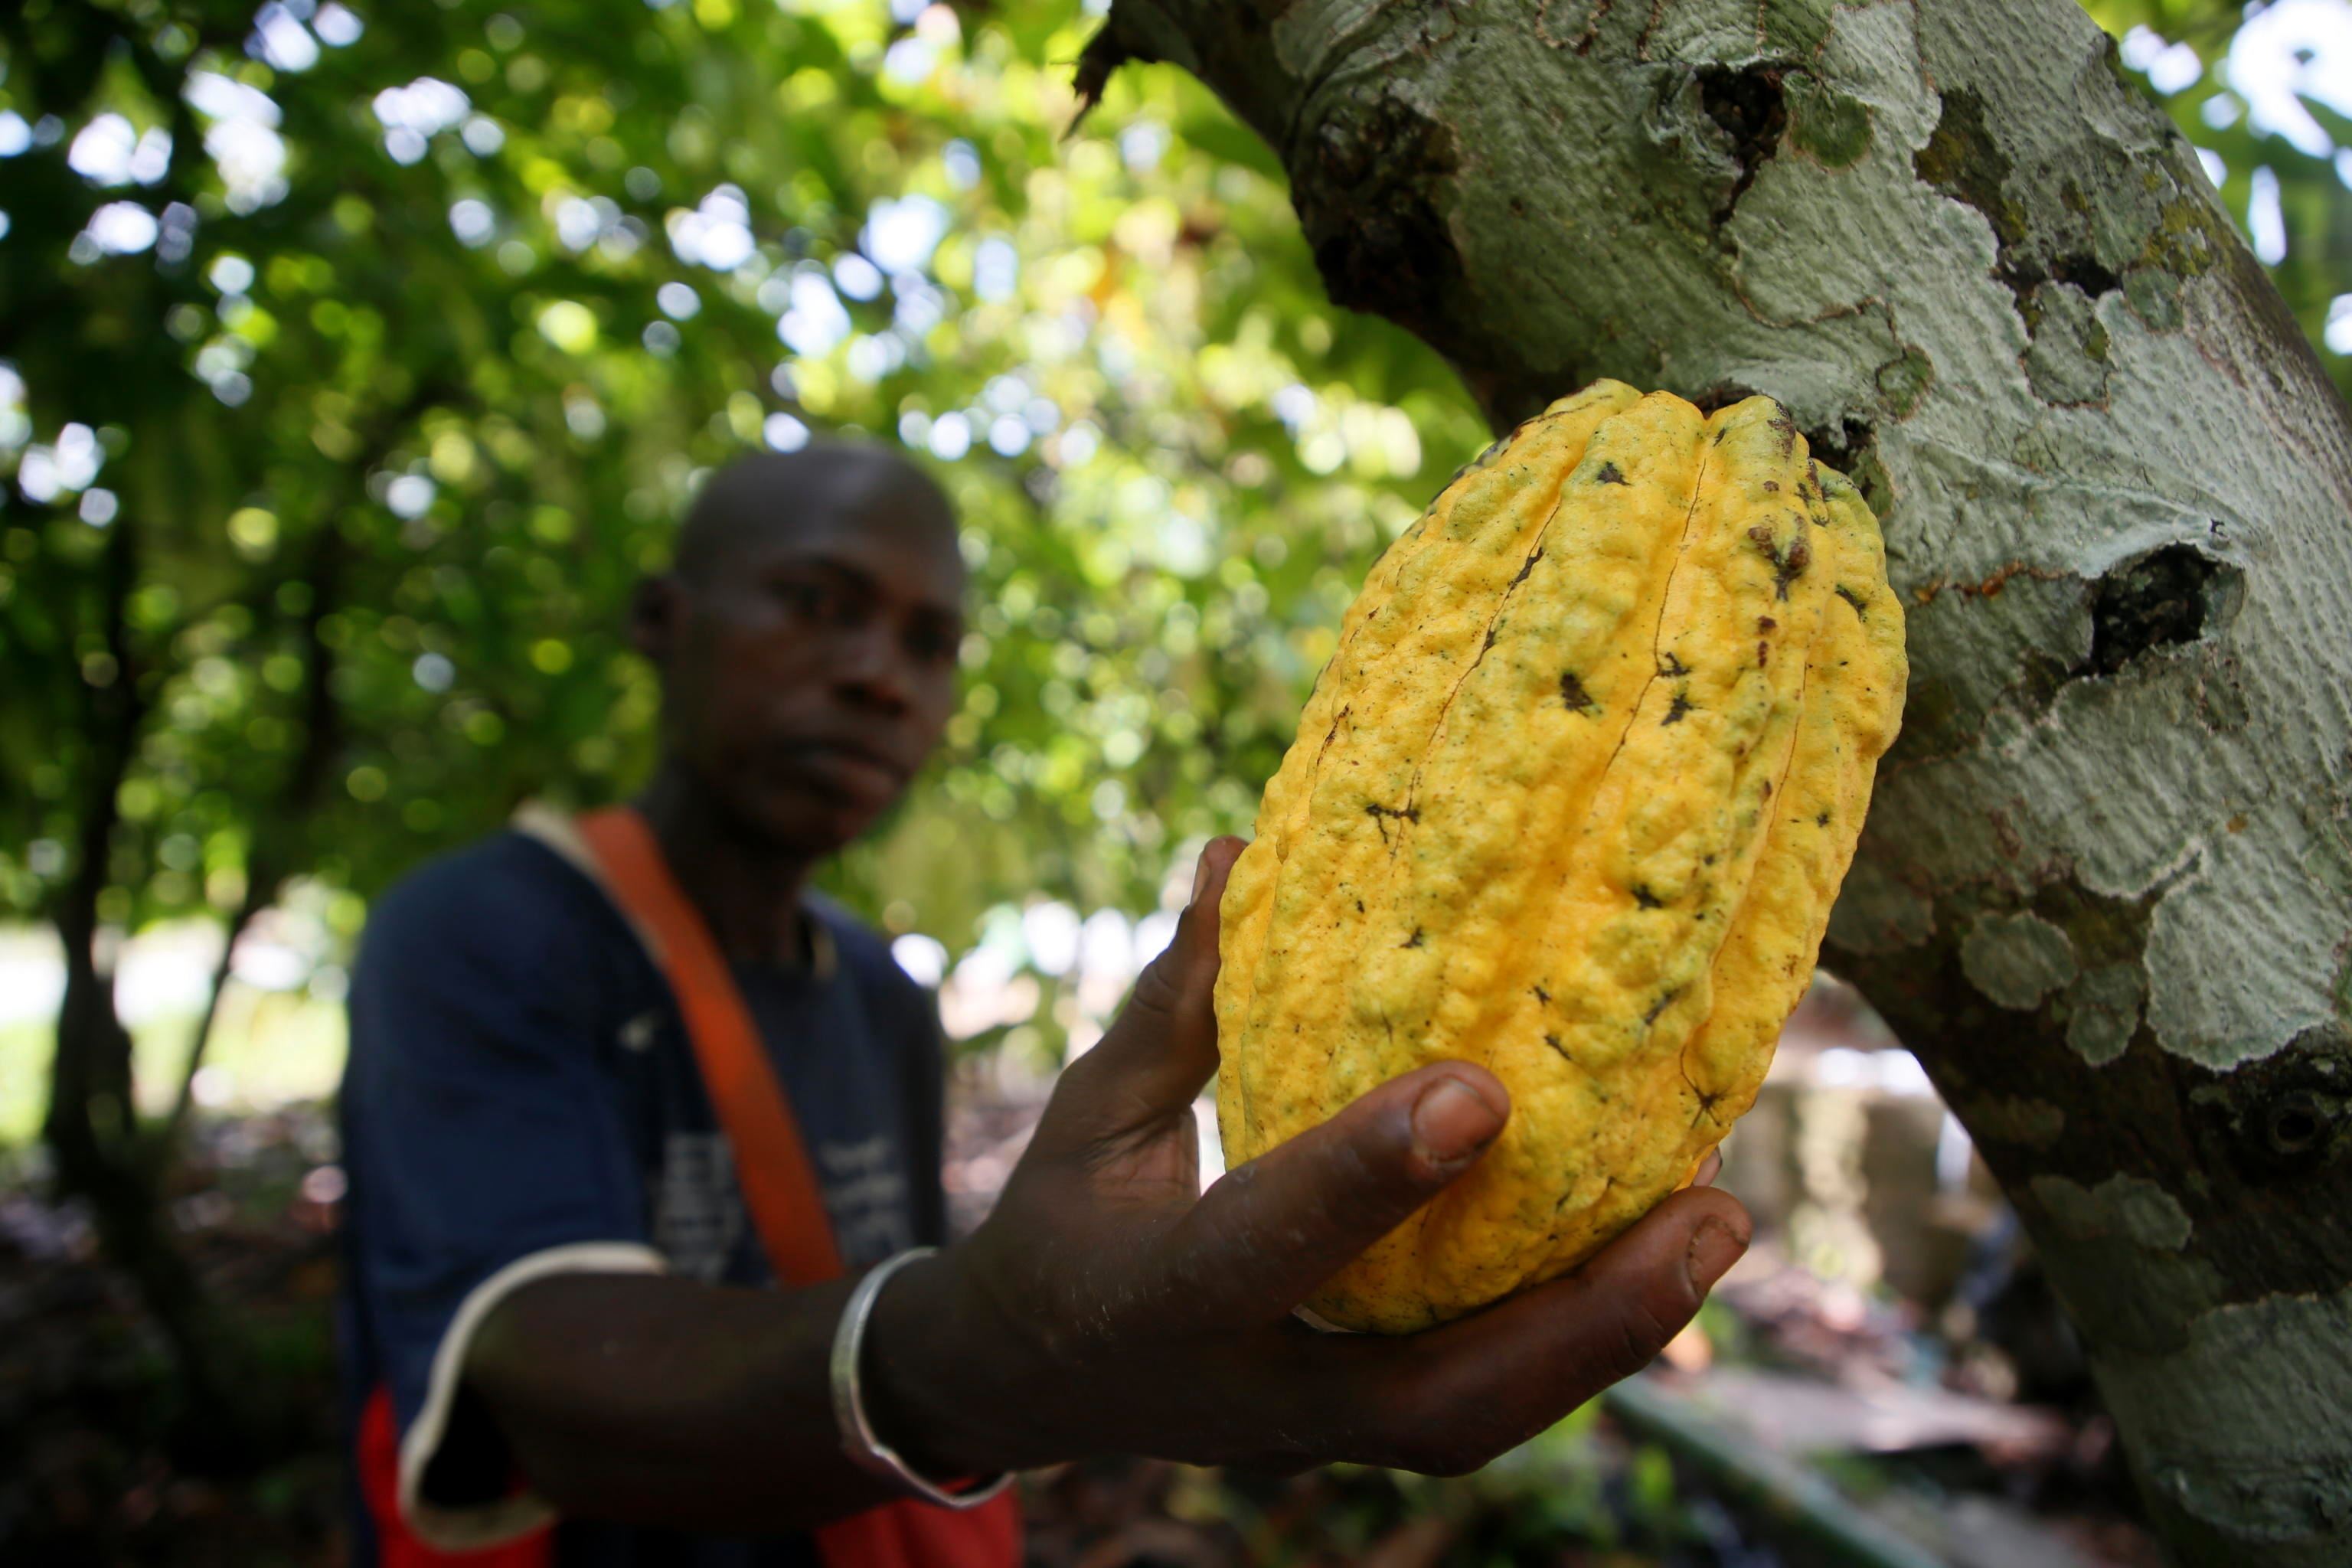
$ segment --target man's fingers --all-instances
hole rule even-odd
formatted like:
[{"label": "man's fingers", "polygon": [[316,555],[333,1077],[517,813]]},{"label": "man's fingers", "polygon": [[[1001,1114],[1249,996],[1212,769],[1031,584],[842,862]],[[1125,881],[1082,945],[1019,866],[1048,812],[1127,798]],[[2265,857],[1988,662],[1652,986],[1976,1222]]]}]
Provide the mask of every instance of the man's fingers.
[{"label": "man's fingers", "polygon": [[1038,1134],[1038,1142],[1064,1148],[1092,1144],[1188,1109],[1218,1066],[1213,991],[1218,966],[1218,907],[1233,864],[1245,845],[1229,836],[1210,841],[1196,864],[1193,893],[1169,946],[1145,968],[1119,1016],[1098,1043],[1063,1074]]},{"label": "man's fingers", "polygon": [[1471,1467],[1542,1430],[1607,1387],[1645,1366],[1694,1316],[1707,1291],[1745,1251],[1752,1230],[1746,1212],[1735,1199],[1711,1189],[1693,1188],[1672,1195],[1574,1273],[1397,1346],[1404,1356],[1384,1413],[1393,1426],[1397,1448],[1391,1463],[1443,1473]]},{"label": "man's fingers", "polygon": [[1399,1078],[1355,1101],[1335,1117],[1230,1173],[1209,1190],[1170,1237],[1171,1268],[1196,1308],[1213,1321],[1243,1321],[1279,1317],[1468,1168],[1499,1133],[1509,1113],[1508,1095],[1489,1072],[1465,1063],[1439,1063]]}]

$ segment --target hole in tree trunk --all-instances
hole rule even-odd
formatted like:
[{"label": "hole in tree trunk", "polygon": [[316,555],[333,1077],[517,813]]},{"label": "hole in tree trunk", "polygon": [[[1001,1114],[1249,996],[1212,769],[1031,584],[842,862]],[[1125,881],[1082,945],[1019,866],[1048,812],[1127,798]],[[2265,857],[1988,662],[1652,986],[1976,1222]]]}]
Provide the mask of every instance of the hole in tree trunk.
[{"label": "hole in tree trunk", "polygon": [[2208,558],[2190,545],[2175,543],[2115,567],[2099,578],[2092,593],[2093,638],[2091,651],[2080,671],[2094,675],[2113,675],[2136,657],[2158,647],[2192,642],[2202,637],[2225,592],[2233,592],[2242,575],[2237,569]]}]

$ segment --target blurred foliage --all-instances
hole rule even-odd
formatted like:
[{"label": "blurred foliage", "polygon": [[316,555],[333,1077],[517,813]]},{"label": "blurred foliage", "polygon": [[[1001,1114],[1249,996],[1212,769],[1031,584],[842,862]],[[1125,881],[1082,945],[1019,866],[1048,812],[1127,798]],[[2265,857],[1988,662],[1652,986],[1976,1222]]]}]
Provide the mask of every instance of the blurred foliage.
[{"label": "blurred foliage", "polygon": [[[421,856],[492,828],[525,796],[600,803],[642,776],[657,694],[621,640],[621,606],[702,472],[739,452],[834,430],[919,451],[957,499],[976,582],[963,701],[940,760],[888,827],[827,873],[834,889],[887,925],[965,950],[990,908],[1045,895],[1084,909],[1153,910],[1185,842],[1247,826],[1341,610],[1374,556],[1486,433],[1446,367],[1401,331],[1328,305],[1268,153],[1176,69],[1128,69],[1076,133],[1069,71],[1094,22],[1074,3],[965,9],[899,0],[464,0],[353,9],[331,0],[30,0],[0,20],[0,912],[43,917],[78,878],[98,877],[109,927],[247,910],[254,879],[313,878],[345,937],[373,891]],[[2225,195],[2242,216],[2261,167],[2274,171],[2289,247],[2275,274],[2307,329],[2323,330],[2352,217],[2329,157],[2229,119],[2218,68],[2241,19],[2207,0],[2100,0],[2095,13],[2138,52],[2184,41],[2198,78],[2168,99],[2185,131],[2226,163]]]},{"label": "blurred foliage", "polygon": [[[984,907],[1013,891],[1151,909],[1177,843],[1246,825],[1344,604],[1376,552],[1485,433],[1441,363],[1395,330],[1328,307],[1269,161],[1197,85],[1173,72],[1131,73],[1075,138],[1068,68],[1092,25],[1070,5],[889,15],[874,4],[460,4],[373,10],[37,1],[5,23],[2,437],[17,482],[1,520],[0,907],[33,915],[77,872],[82,827],[111,798],[103,915],[115,925],[238,907],[255,853],[363,898],[425,852],[481,834],[530,795],[592,804],[626,789],[646,762],[656,692],[620,640],[620,606],[703,469],[744,450],[834,429],[922,451],[959,501],[976,583],[964,700],[941,759],[887,833],[834,872],[854,902],[962,947]],[[121,758],[93,741],[127,702],[137,713]]]}]

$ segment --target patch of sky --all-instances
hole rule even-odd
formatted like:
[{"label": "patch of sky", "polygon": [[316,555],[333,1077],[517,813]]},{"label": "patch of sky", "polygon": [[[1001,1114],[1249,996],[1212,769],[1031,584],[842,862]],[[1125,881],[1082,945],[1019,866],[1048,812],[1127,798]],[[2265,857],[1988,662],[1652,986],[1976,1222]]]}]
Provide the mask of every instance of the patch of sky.
[{"label": "patch of sky", "polygon": [[19,458],[16,478],[17,488],[36,503],[47,503],[63,495],[82,491],[94,482],[103,463],[103,453],[90,426],[71,421],[62,426],[53,443],[26,445]]},{"label": "patch of sky", "polygon": [[0,157],[15,157],[27,151],[33,143],[32,128],[20,113],[13,110],[0,110]]},{"label": "patch of sky", "polygon": [[364,25],[359,16],[344,6],[329,0],[328,4],[321,5],[310,21],[311,29],[321,42],[331,47],[342,47],[357,42],[364,32]]},{"label": "patch of sky", "polygon": [[2165,95],[2175,94],[2194,84],[2202,76],[2203,65],[2194,47],[2185,43],[2170,42],[2147,26],[2134,26],[2122,39],[2119,51],[2125,65],[2147,74],[2151,86]]},{"label": "patch of sky", "polygon": [[2302,101],[2306,98],[2343,116],[2352,117],[2352,0],[2281,0],[2249,16],[2233,37],[2224,68],[2230,86],[2245,100],[2251,124],[2257,133],[2277,134],[2311,157],[2327,157],[2334,150],[2334,141]]},{"label": "patch of sky", "polygon": [[961,412],[950,412],[940,416],[932,423],[928,438],[929,449],[935,457],[946,461],[955,461],[965,456],[971,448],[972,435],[970,420]]},{"label": "patch of sky", "polygon": [[975,248],[972,269],[972,286],[975,294],[984,301],[1001,301],[1010,298],[1017,287],[1019,273],[1019,256],[1012,243],[1004,237],[992,236],[982,239]]},{"label": "patch of sky", "polygon": [[950,189],[959,192],[971,188],[981,178],[982,168],[978,153],[971,143],[961,139],[955,139],[947,143],[940,155],[943,172]]},{"label": "patch of sky", "polygon": [[919,194],[898,198],[883,198],[872,204],[860,236],[859,248],[882,270],[892,274],[924,269],[948,229],[950,217],[943,205],[929,196]]},{"label": "patch of sky", "polygon": [[448,219],[453,233],[461,243],[470,248],[478,248],[496,237],[496,221],[494,213],[487,203],[477,198],[467,197],[454,203],[449,209]]},{"label": "patch of sky", "polygon": [[2256,258],[2266,265],[2275,265],[2284,259],[2288,247],[2278,177],[2272,169],[2265,165],[2253,171],[2247,218],[2249,235]]},{"label": "patch of sky", "polygon": [[665,224],[674,253],[683,261],[719,271],[732,271],[743,265],[755,252],[756,245],[751,230],[749,205],[740,188],[730,184],[715,187],[694,210],[674,208],[666,216]]},{"label": "patch of sky", "polygon": [[866,301],[877,298],[885,286],[884,273],[866,258],[854,251],[841,256],[835,261],[832,271],[835,285],[841,294],[852,300]]},{"label": "patch of sky", "polygon": [[2330,303],[2324,331],[2324,342],[2331,352],[2340,355],[2352,355],[2352,294],[2337,295]]},{"label": "patch of sky", "polygon": [[692,287],[681,281],[673,280],[662,284],[656,291],[656,301],[662,312],[675,321],[689,320],[698,313],[701,307],[699,295]]},{"label": "patch of sky", "polygon": [[160,226],[155,215],[134,202],[120,201],[102,205],[91,216],[84,231],[72,242],[68,253],[72,258],[86,265],[104,255],[132,255],[145,251],[156,243]]},{"label": "patch of sky", "polygon": [[800,355],[816,358],[830,352],[848,336],[853,327],[850,317],[822,270],[811,268],[794,271],[789,289],[790,305],[777,322],[778,338]]},{"label": "patch of sky", "polygon": [[289,5],[273,0],[257,11],[253,33],[247,42],[247,52],[276,70],[290,74],[302,72],[317,63],[320,51],[318,41]]},{"label": "patch of sky", "polygon": [[130,184],[151,185],[161,180],[168,170],[173,142],[170,133],[157,127],[140,134],[126,117],[111,111],[95,116],[74,139],[68,152],[68,166],[93,184],[106,188]]},{"label": "patch of sky", "polygon": [[1169,144],[1168,132],[1162,126],[1151,121],[1139,121],[1126,127],[1119,134],[1118,145],[1121,157],[1129,170],[1138,173],[1147,172],[1158,166]]},{"label": "patch of sky", "polygon": [[424,515],[431,507],[437,492],[434,480],[422,474],[403,474],[393,479],[385,485],[383,499],[385,507],[403,521],[412,521]]},{"label": "patch of sky", "polygon": [[771,449],[781,452],[795,451],[806,446],[810,438],[810,428],[801,420],[789,413],[776,412],[768,416],[763,423],[762,434],[765,443]]}]

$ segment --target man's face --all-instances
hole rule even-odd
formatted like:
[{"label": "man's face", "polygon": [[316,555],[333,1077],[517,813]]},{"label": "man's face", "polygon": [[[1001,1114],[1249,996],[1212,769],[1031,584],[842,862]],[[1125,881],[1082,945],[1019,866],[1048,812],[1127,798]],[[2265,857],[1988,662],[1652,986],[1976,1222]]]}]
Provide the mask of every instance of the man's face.
[{"label": "man's face", "polygon": [[663,667],[667,751],[712,793],[735,824],[782,849],[825,855],[853,840],[899,796],[937,741],[953,706],[964,571],[950,525],[934,498],[903,486],[842,500],[780,497],[778,506],[808,510],[772,527],[757,523],[733,530],[718,559],[658,586],[639,626],[640,645]]}]

